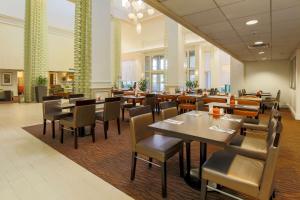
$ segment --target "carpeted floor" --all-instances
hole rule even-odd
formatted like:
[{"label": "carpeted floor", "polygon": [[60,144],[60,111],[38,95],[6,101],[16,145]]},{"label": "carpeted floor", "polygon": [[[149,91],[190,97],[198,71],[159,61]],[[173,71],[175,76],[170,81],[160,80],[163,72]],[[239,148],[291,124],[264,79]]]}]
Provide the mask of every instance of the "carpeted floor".
[{"label": "carpeted floor", "polygon": [[[96,131],[96,143],[92,143],[92,137],[79,138],[79,149],[75,150],[73,146],[74,137],[70,134],[65,133],[65,144],[60,144],[59,140],[60,132],[56,130],[57,136],[54,141],[51,137],[50,123],[48,126],[47,133],[44,137],[42,133],[42,125],[37,125],[23,128],[27,131],[88,170],[119,189],[136,199],[162,199],[161,194],[161,182],[160,169],[154,166],[152,169],[148,169],[148,165],[141,161],[137,162],[136,180],[130,182],[131,148],[130,143],[129,126],[129,122],[122,122],[121,127],[122,135],[117,134],[116,122],[111,122],[107,140],[104,140],[103,127],[101,123],[97,124]],[[282,144],[276,174],[277,199],[300,199],[300,158],[299,154],[300,144],[300,122],[293,120],[291,114],[286,110],[282,110],[284,129],[282,139]],[[179,175],[178,156],[174,156],[168,163],[167,182],[168,180],[168,199],[200,199],[200,192],[189,187]],[[192,145],[192,165],[196,167],[199,162],[199,144],[195,141]],[[214,192],[208,192],[208,199],[231,199]],[[218,148],[209,145],[209,154]],[[267,115],[262,115],[261,119],[267,119]],[[249,199],[243,195],[243,198]]]}]

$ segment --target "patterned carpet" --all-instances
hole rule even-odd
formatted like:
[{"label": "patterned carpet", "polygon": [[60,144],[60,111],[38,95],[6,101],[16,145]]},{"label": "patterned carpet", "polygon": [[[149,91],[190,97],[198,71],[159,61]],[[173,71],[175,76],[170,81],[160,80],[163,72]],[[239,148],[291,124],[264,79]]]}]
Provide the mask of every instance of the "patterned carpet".
[{"label": "patterned carpet", "polygon": [[[130,147],[129,122],[121,122],[121,135],[117,134],[116,122],[111,122],[108,134],[108,139],[104,141],[103,127],[101,123],[97,124],[96,131],[96,143],[92,143],[92,137],[79,138],[79,149],[75,150],[73,146],[74,137],[71,134],[65,133],[65,144],[60,144],[59,140],[60,134],[57,128],[56,133],[57,137],[54,141],[51,137],[51,129],[49,123],[47,127],[47,133],[44,137],[42,133],[42,125],[37,125],[23,128],[27,131],[88,170],[114,186],[124,192],[136,199],[152,199],[162,199],[161,194],[161,182],[160,169],[154,166],[150,170],[145,162],[139,161],[137,163],[136,179],[130,182],[131,149]],[[276,179],[276,187],[278,191],[276,199],[300,199],[300,158],[299,154],[300,144],[300,123],[292,119],[291,114],[284,109],[283,114],[284,131],[280,156],[277,168]],[[167,175],[168,187],[168,199],[200,199],[200,192],[189,187],[179,175],[178,156],[174,156],[168,163]],[[192,165],[197,166],[199,162],[199,144],[195,141],[192,145]],[[215,192],[208,192],[208,199],[231,199],[219,194]],[[218,148],[208,145],[208,150],[209,154]],[[251,199],[244,196],[240,195],[239,196],[246,199]],[[267,115],[261,116],[261,118],[266,119]]]}]

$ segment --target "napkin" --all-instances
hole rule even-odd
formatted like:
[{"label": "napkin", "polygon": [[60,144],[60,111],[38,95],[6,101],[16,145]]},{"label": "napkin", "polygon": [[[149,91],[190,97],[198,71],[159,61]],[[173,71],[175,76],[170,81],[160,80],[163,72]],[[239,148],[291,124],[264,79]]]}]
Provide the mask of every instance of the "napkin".
[{"label": "napkin", "polygon": [[241,122],[241,119],[237,119],[228,117],[229,116],[225,116],[220,119],[225,120],[237,122]]},{"label": "napkin", "polygon": [[180,121],[169,119],[163,121],[165,122],[178,125],[183,124],[183,121]]},{"label": "napkin", "polygon": [[235,133],[235,130],[231,129],[221,128],[215,125],[208,128],[211,130],[212,130],[225,133],[231,134]]}]

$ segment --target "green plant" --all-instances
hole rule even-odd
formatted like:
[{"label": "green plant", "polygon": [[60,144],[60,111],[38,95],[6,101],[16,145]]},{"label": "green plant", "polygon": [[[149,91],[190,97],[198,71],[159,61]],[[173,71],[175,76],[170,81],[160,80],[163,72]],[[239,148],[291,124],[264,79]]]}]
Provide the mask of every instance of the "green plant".
[{"label": "green plant", "polygon": [[140,90],[144,92],[147,90],[147,80],[146,79],[142,79],[138,82],[139,88]]},{"label": "green plant", "polygon": [[198,87],[198,81],[192,81],[188,80],[187,82],[186,80],[186,87],[189,89],[193,89]]},{"label": "green plant", "polygon": [[193,86],[191,87],[196,88],[199,86],[198,81],[193,81]]},{"label": "green plant", "polygon": [[39,78],[36,79],[36,82],[37,86],[46,86],[47,84],[47,77],[41,75],[37,77]]}]

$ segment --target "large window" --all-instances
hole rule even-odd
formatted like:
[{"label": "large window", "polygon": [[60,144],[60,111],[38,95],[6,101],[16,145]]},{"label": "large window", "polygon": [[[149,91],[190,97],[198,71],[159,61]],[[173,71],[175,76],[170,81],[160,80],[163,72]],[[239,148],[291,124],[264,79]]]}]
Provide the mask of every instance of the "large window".
[{"label": "large window", "polygon": [[165,90],[165,79],[166,61],[165,57],[162,55],[156,55],[152,56],[146,56],[145,59],[145,77],[148,81],[148,88],[151,88],[152,91],[157,92]]},{"label": "large window", "polygon": [[187,51],[186,52],[186,60],[187,76],[187,80],[194,81],[196,80],[196,59],[195,50],[189,50]]}]

